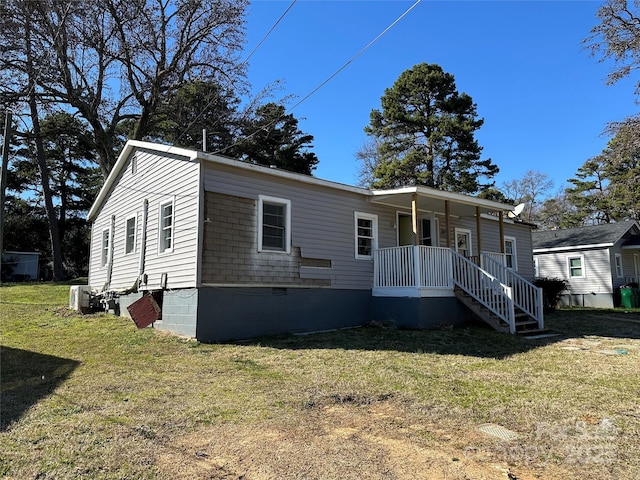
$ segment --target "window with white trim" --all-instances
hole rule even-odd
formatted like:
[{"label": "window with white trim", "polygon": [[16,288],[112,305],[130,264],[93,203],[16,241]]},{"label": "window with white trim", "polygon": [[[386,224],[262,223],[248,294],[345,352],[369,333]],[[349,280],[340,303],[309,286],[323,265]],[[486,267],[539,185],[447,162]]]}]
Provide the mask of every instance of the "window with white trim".
[{"label": "window with white trim", "polygon": [[516,239],[513,237],[507,237],[505,236],[504,240],[505,256],[506,266],[514,271],[517,270],[517,262]]},{"label": "window with white trim", "polygon": [[125,229],[125,255],[131,253],[135,251],[136,239],[136,216],[126,218]]},{"label": "window with white trim", "polygon": [[259,197],[258,216],[259,220],[258,239],[258,252],[275,252],[290,253],[291,247],[291,200],[261,195]]},{"label": "window with white trim", "polygon": [[102,267],[106,266],[110,259],[110,229],[103,229],[102,232],[101,255],[101,259],[100,263]]},{"label": "window with white trim", "polygon": [[534,257],[533,259],[534,265],[534,276],[535,278],[539,278],[540,277],[539,270],[539,259],[538,257]]},{"label": "window with white trim", "polygon": [[377,247],[377,215],[359,212],[355,212],[354,216],[355,230],[355,259],[371,259],[373,256],[373,252]]},{"label": "window with white trim", "polygon": [[455,228],[455,239],[456,251],[463,256],[467,258],[471,257],[472,251],[471,231],[466,229]]},{"label": "window with white trim", "polygon": [[159,253],[169,252],[173,251],[174,243],[174,235],[175,231],[174,220],[174,200],[160,204],[159,217]]},{"label": "window with white trim", "polygon": [[576,256],[568,257],[567,260],[569,278],[585,278],[584,261],[584,256],[580,255],[581,256]]},{"label": "window with white trim", "polygon": [[617,253],[615,255],[615,260],[616,274],[618,278],[624,278],[623,270],[622,255]]}]

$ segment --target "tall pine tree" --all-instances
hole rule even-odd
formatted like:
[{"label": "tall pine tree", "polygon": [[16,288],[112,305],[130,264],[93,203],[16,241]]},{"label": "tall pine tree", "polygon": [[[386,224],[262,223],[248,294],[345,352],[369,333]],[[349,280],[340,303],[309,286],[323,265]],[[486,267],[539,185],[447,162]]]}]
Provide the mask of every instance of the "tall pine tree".
[{"label": "tall pine tree", "polygon": [[475,131],[482,126],[483,120],[477,118],[476,106],[469,95],[457,91],[453,75],[444,72],[439,65],[422,63],[402,73],[392,87],[387,89],[381,99],[382,110],[371,110],[370,125],[365,128],[365,132],[376,138],[380,160],[374,169],[372,187],[389,188],[407,185],[421,185],[463,193],[475,193],[492,186],[491,182],[481,183],[482,178],[489,180],[499,171],[490,159],[480,160],[482,149],[474,137]]}]

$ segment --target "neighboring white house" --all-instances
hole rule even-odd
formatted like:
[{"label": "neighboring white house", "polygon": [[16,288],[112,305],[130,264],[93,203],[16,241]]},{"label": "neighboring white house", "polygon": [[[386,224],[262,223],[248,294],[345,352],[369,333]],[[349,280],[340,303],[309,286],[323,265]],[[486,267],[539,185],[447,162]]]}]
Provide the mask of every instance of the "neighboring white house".
[{"label": "neighboring white house", "polygon": [[619,287],[631,283],[640,283],[640,227],[636,221],[626,221],[567,229],[533,232],[533,251],[537,277],[547,277],[565,279],[570,287],[560,301],[564,305],[610,308],[619,303],[618,292]]},{"label": "neighboring white house", "polygon": [[[119,303],[121,314],[133,313],[134,319],[205,341],[220,341],[289,332],[308,332],[362,325],[372,321],[392,323],[400,327],[417,328],[465,322],[472,314],[455,296],[468,295],[497,315],[501,327],[514,333],[516,326],[514,310],[530,311],[538,327],[543,325],[536,291],[522,285],[533,278],[531,226],[505,217],[513,206],[420,186],[383,191],[373,191],[270,168],[261,167],[215,155],[146,142],[129,141],[124,148],[89,213],[92,229],[89,278],[91,288]],[[136,309],[145,300],[154,308]]]}]

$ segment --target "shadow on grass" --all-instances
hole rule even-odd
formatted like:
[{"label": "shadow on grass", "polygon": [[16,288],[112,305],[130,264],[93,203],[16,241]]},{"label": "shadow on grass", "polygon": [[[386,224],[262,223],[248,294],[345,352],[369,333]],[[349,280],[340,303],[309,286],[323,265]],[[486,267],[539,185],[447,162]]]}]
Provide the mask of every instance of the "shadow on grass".
[{"label": "shadow on grass", "polygon": [[2,394],[0,398],[0,432],[4,432],[26,412],[30,407],[34,405],[41,399],[51,394],[78,366],[80,362],[70,359],[47,355],[29,351],[0,346],[0,383],[2,387]]},{"label": "shadow on grass", "polygon": [[488,358],[503,359],[518,353],[522,353],[567,339],[594,335],[606,337],[640,339],[640,312],[621,317],[625,313],[621,312],[615,314],[596,310],[573,310],[553,313],[547,317],[546,323],[550,333],[556,335],[535,339],[530,339],[523,336],[500,333],[483,324],[474,323],[462,328],[423,330],[399,330],[374,327],[366,327],[332,332],[272,337],[265,337],[242,343],[284,349],[334,349],[357,350],[384,350],[415,353],[428,353],[448,355],[461,355]]}]

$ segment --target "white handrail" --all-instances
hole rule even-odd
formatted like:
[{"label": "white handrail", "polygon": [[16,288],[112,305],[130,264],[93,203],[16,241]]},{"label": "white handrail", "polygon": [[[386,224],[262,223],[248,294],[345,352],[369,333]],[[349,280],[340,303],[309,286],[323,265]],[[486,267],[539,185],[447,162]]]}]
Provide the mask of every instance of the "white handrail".
[{"label": "white handrail", "polygon": [[515,305],[521,310],[526,313],[537,321],[539,330],[544,328],[543,299],[542,289],[538,287],[499,261],[491,254],[482,251],[482,260],[483,268],[490,274],[495,277],[502,283],[513,287],[513,300]]},{"label": "white handrail", "polygon": [[466,258],[451,249],[452,262],[453,264],[453,282],[465,292],[497,316],[508,324],[510,333],[515,333],[515,312],[512,288],[502,283],[495,277]]}]

